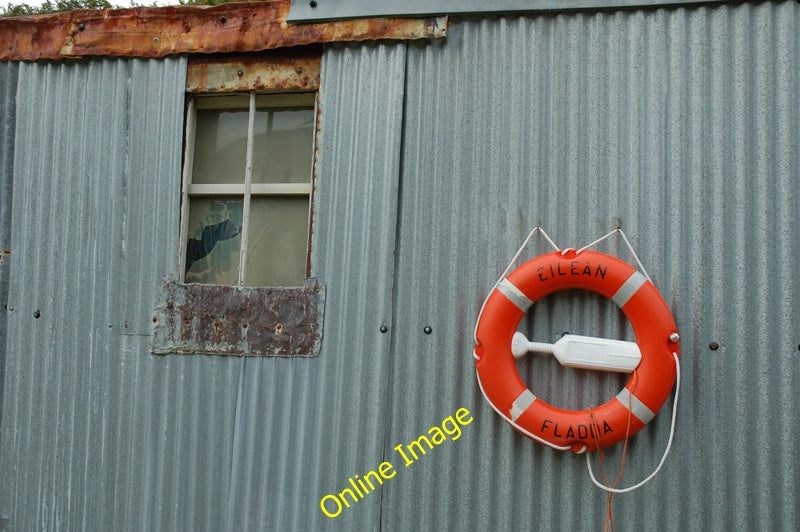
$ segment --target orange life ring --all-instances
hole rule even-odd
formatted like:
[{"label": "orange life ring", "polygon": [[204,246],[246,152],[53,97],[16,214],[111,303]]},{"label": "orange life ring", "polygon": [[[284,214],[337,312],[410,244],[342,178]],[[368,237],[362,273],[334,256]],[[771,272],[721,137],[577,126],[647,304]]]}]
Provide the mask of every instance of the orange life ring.
[{"label": "orange life ring", "polygon": [[[675,357],[679,353],[677,332],[673,317],[664,299],[652,283],[632,266],[614,257],[599,252],[566,250],[545,254],[526,262],[499,282],[496,288],[489,294],[476,326],[474,356],[476,360],[478,382],[482,392],[495,411],[517,430],[530,438],[552,447],[579,453],[613,445],[638,431],[653,418],[668,397],[675,381],[676,372]],[[527,309],[544,296],[566,289],[583,289],[603,295],[617,304],[631,323],[641,355],[641,361],[623,390],[614,398],[602,405],[581,411],[559,409],[537,398],[519,376],[511,350],[511,339]]]}]

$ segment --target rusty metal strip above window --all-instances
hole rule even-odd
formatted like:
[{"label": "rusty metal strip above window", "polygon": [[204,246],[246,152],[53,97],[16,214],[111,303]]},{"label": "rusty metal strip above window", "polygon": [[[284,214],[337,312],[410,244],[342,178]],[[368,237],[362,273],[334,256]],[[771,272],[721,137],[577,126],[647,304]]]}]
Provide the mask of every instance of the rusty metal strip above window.
[{"label": "rusty metal strip above window", "polygon": [[240,53],[319,43],[392,39],[402,40],[438,38],[446,35],[446,17],[410,18],[372,18],[363,20],[301,24],[287,24],[286,19],[291,6],[290,0],[267,0],[247,3],[230,3],[213,6],[175,6],[152,8],[143,7],[115,10],[77,10],[47,15],[0,18],[0,60],[26,60],[80,58],[86,56],[114,56],[152,58],[185,53]]},{"label": "rusty metal strip above window", "polygon": [[153,318],[152,352],[156,354],[185,354],[196,353],[243,356],[316,356],[319,352],[322,333],[325,287],[317,278],[306,279],[303,287],[243,287],[197,284],[181,284],[171,277],[164,282]]},{"label": "rusty metal strip above window", "polygon": [[199,54],[190,56],[187,69],[186,92],[198,93],[264,91],[315,91],[319,89],[322,47],[313,45],[306,47],[297,47],[265,52],[261,54],[211,55]]}]

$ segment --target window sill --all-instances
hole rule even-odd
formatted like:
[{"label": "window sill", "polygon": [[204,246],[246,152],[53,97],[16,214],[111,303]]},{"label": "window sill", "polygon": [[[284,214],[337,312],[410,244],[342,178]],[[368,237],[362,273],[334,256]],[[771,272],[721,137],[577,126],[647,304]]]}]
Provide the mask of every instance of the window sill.
[{"label": "window sill", "polygon": [[302,287],[244,287],[180,283],[172,276],[164,281],[153,318],[153,331],[151,351],[156,354],[188,354],[193,353],[240,356],[257,356],[306,357],[318,355],[321,341],[325,292],[325,286],[316,278],[307,278]]}]

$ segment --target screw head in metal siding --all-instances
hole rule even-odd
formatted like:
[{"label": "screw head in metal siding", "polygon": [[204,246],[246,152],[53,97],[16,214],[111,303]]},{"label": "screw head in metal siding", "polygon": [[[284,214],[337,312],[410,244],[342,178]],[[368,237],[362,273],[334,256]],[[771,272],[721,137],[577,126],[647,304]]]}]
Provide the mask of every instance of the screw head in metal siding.
[{"label": "screw head in metal siding", "polygon": [[311,8],[316,8],[318,4],[316,0],[310,0],[309,4]]},{"label": "screw head in metal siding", "polygon": [[381,333],[385,333],[388,332],[388,326],[384,324],[382,325],[381,325],[379,330],[380,330]]},{"label": "screw head in metal siding", "polygon": [[427,334],[431,334],[432,332],[432,328],[429,326],[425,326],[423,330],[424,333]]},{"label": "screw head in metal siding", "polygon": [[709,348],[712,350],[718,350],[719,346],[720,345],[716,342],[712,342],[709,344]]},{"label": "screw head in metal siding", "polygon": [[35,319],[36,319],[40,318],[41,314],[39,310],[37,309],[34,313],[33,315]]},{"label": "screw head in metal siding", "polygon": [[85,29],[85,25],[82,23],[81,22],[78,26],[78,31],[83,32]]}]

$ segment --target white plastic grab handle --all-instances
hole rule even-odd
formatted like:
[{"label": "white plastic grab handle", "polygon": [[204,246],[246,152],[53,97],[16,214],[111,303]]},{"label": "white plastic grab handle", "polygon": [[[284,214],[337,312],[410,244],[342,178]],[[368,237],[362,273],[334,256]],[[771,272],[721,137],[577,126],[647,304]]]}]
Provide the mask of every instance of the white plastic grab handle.
[{"label": "white plastic grab handle", "polygon": [[518,359],[529,352],[552,353],[563,366],[583,369],[602,370],[626,373],[631,373],[639,364],[641,360],[641,353],[636,343],[609,339],[568,334],[564,335],[554,344],[531,342],[520,332],[516,332],[512,338],[511,349],[513,356]]}]

